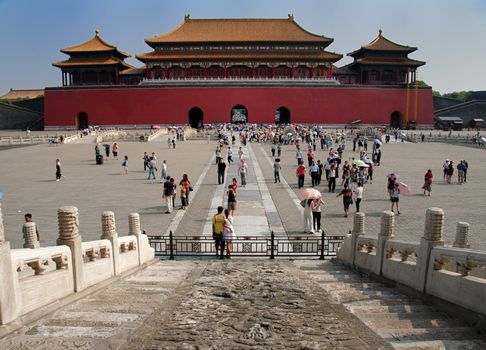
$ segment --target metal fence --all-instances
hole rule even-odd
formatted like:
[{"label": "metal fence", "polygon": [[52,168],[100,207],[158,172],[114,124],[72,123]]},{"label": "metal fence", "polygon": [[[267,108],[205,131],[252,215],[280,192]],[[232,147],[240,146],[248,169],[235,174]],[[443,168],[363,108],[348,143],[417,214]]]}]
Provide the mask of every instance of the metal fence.
[{"label": "metal fence", "polygon": [[[275,237],[273,231],[269,237],[243,236],[234,238],[233,243],[232,256],[261,257],[266,257],[273,259],[276,257],[317,257],[320,259],[335,256],[344,239],[344,236],[328,236],[322,233],[320,237]],[[215,242],[212,236],[173,236],[171,231],[169,236],[148,236],[150,244],[155,250],[155,255],[159,257],[168,257],[173,260],[177,256],[216,256]]]}]

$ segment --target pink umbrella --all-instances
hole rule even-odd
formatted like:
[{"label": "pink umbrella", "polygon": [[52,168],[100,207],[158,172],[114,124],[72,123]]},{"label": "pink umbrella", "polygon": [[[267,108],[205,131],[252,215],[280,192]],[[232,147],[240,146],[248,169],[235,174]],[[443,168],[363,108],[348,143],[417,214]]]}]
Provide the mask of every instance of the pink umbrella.
[{"label": "pink umbrella", "polygon": [[322,197],[321,192],[313,188],[305,188],[300,191],[300,198],[305,199],[315,199],[320,198]]},{"label": "pink umbrella", "polygon": [[407,196],[411,195],[411,193],[410,189],[407,184],[400,182],[399,181],[399,186],[400,194]]}]

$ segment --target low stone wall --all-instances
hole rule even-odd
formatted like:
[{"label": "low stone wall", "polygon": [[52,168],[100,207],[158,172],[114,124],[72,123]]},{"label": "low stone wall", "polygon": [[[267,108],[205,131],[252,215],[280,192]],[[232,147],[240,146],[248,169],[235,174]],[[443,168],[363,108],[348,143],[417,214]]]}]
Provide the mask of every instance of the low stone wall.
[{"label": "low stone wall", "polygon": [[141,232],[139,215],[135,213],[129,214],[129,236],[119,237],[116,229],[114,213],[109,211],[102,213],[102,234],[100,240],[82,242],[79,228],[78,211],[76,207],[61,207],[58,211],[59,235],[56,247],[40,247],[35,234],[35,224],[26,223],[23,229],[26,242],[24,249],[11,249],[5,238],[0,205],[0,324],[7,324],[27,313],[55,302],[62,298],[102,282],[154,259],[154,249],[149,246],[148,238]]},{"label": "low stone wall", "polygon": [[477,313],[486,315],[486,304],[482,301],[486,291],[486,253],[469,249],[468,241],[469,225],[463,222],[458,223],[454,247],[445,247],[442,238],[444,218],[444,211],[439,208],[429,208],[426,212],[424,233],[420,242],[405,242],[394,239],[394,214],[388,210],[383,213],[380,232],[375,236],[365,235],[365,215],[361,213],[355,213],[353,231],[346,237],[343,244],[337,254],[337,258],[344,264],[407,286],[422,293],[429,294]]}]

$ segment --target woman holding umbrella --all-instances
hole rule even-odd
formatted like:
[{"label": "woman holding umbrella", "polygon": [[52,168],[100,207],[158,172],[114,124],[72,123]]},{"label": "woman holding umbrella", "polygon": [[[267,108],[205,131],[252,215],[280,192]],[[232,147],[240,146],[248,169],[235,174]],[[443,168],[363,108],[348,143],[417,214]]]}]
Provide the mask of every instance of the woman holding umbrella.
[{"label": "woman holding umbrella", "polygon": [[314,220],[313,211],[316,209],[317,205],[315,202],[316,200],[321,198],[321,193],[317,190],[310,188],[305,189],[301,190],[301,198],[303,198],[301,204],[304,208],[304,233],[314,233]]},{"label": "woman holding umbrella", "polygon": [[397,215],[400,215],[399,206],[399,199],[400,191],[399,184],[398,182],[394,182],[394,187],[390,195],[391,207],[391,211],[394,212],[394,207],[396,204],[397,211]]}]

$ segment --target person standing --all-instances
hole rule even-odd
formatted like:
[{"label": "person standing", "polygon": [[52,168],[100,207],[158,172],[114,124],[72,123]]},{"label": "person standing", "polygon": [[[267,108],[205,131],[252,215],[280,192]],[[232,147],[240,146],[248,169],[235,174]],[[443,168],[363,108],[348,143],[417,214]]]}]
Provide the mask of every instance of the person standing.
[{"label": "person standing", "polygon": [[149,166],[149,162],[150,160],[148,155],[147,152],[144,152],[143,158],[144,166],[144,172],[146,171]]},{"label": "person standing", "polygon": [[394,184],[394,187],[391,193],[390,199],[391,203],[391,211],[394,212],[394,208],[396,205],[397,211],[397,215],[400,215],[399,206],[399,198],[400,192],[399,185],[396,181]]},{"label": "person standing", "polygon": [[220,185],[224,183],[224,179],[225,175],[226,164],[222,158],[220,158],[219,161],[217,168],[218,176],[218,184],[220,184]]},{"label": "person standing", "polygon": [[168,147],[170,150],[172,143],[171,139],[169,136],[168,138]]},{"label": "person standing", "polygon": [[180,190],[181,208],[183,210],[185,210],[188,204],[187,203],[187,190],[185,186],[180,186]]},{"label": "person standing", "polygon": [[424,176],[424,183],[423,187],[422,187],[424,191],[424,194],[425,196],[427,191],[429,197],[431,194],[433,179],[433,175],[431,170],[429,169]]},{"label": "person standing", "polygon": [[56,181],[60,181],[61,177],[62,177],[61,164],[59,159],[56,159]]},{"label": "person standing", "polygon": [[242,147],[239,147],[238,155],[239,157],[240,162],[243,158],[244,154]]},{"label": "person standing", "polygon": [[296,155],[297,164],[300,165],[302,162],[302,152],[299,147],[300,146],[297,146]]},{"label": "person standing", "polygon": [[302,188],[304,185],[306,168],[303,162],[301,160],[301,162],[297,169],[296,170],[296,175],[298,178],[298,188]]},{"label": "person standing", "polygon": [[217,214],[214,215],[212,220],[213,234],[213,238],[215,242],[216,257],[220,256],[220,260],[224,258],[223,253],[224,253],[225,245],[223,237],[224,230],[225,216],[223,212],[224,208],[220,205],[217,209]]},{"label": "person standing", "polygon": [[226,209],[224,211],[225,218],[223,236],[226,246],[226,258],[230,259],[231,258],[232,248],[232,242],[236,237],[234,230],[233,223],[233,218],[230,214],[230,210]]},{"label": "person standing", "polygon": [[240,175],[241,183],[243,187],[246,187],[246,178],[248,170],[248,167],[246,163],[245,159],[241,159],[241,162],[238,170]]},{"label": "person standing", "polygon": [[156,170],[155,165],[155,161],[153,157],[150,157],[149,164],[149,172],[148,179],[149,181],[152,177],[155,181],[156,178],[155,173]]},{"label": "person standing", "polygon": [[167,179],[167,169],[166,160],[163,160],[163,162],[161,168],[161,178],[160,183],[162,183],[166,181]]},{"label": "person standing", "polygon": [[104,146],[105,150],[105,154],[107,159],[108,160],[110,153],[110,146],[109,144],[105,144]]},{"label": "person standing", "polygon": [[271,147],[272,158],[273,157],[275,157],[276,147],[274,142]]},{"label": "person standing", "polygon": [[179,184],[180,186],[185,187],[186,191],[186,205],[188,206],[190,202],[190,193],[193,189],[192,188],[191,183],[189,179],[187,174],[183,174],[183,178],[181,180]]},{"label": "person standing", "polygon": [[219,147],[218,145],[215,152],[216,156],[216,164],[219,164],[220,160],[221,158],[222,160],[222,153],[220,145]]},{"label": "person standing", "polygon": [[449,165],[449,159],[446,159],[442,167],[443,167],[443,181],[447,181],[447,177]]},{"label": "person standing", "polygon": [[314,199],[310,198],[305,200],[304,211],[304,233],[314,233],[313,224],[313,205]]},{"label": "person standing", "polygon": [[174,185],[172,181],[171,183],[171,178],[168,178],[166,182],[164,184],[163,194],[163,198],[165,198],[167,207],[167,209],[166,213],[171,213],[173,208],[173,201],[174,189]]},{"label": "person standing", "polygon": [[451,182],[454,171],[454,168],[453,161],[450,161],[447,170],[447,176],[446,178],[448,183],[450,184]]},{"label": "person standing", "polygon": [[228,147],[227,153],[227,157],[228,163],[229,164],[233,163],[233,152],[231,147],[232,146]]},{"label": "person standing", "polygon": [[343,196],[343,197],[344,217],[348,217],[349,207],[352,203],[353,202],[352,197],[353,194],[350,188],[346,185],[345,184],[344,189],[335,197]]},{"label": "person standing", "polygon": [[319,167],[318,166],[314,160],[312,160],[312,162],[309,168],[309,173],[311,177],[312,187],[317,186],[318,184],[319,171]]},{"label": "person standing", "polygon": [[360,182],[358,182],[356,187],[353,192],[354,192],[355,198],[356,208],[356,212],[360,212],[360,204],[362,200],[363,192],[363,184]]},{"label": "person standing", "polygon": [[230,216],[234,217],[237,205],[236,194],[233,189],[233,186],[229,184],[227,193],[228,209],[230,212]]},{"label": "person standing", "polygon": [[118,157],[118,146],[116,142],[113,145],[112,149],[112,153],[115,160],[116,159],[117,161]]},{"label": "person standing", "polygon": [[280,157],[281,156],[281,152],[282,148],[281,143],[278,143],[277,148],[277,157]]},{"label": "person standing", "polygon": [[128,173],[128,156],[126,155],[125,154],[124,159],[122,163],[122,167],[124,168],[124,174],[127,175]]},{"label": "person standing", "polygon": [[276,158],[274,163],[273,165],[274,171],[274,175],[275,183],[280,183],[280,173],[281,169],[280,158]]},{"label": "person standing", "polygon": [[463,184],[464,180],[464,169],[465,169],[462,159],[457,166],[458,174],[458,184]]},{"label": "person standing", "polygon": [[468,162],[466,160],[462,160],[462,162],[464,166],[464,181],[466,184],[467,180],[467,176],[468,166]]},{"label": "person standing", "polygon": [[328,188],[329,192],[333,192],[335,191],[336,183],[336,166],[337,165],[333,164],[330,169],[329,173],[328,184]]},{"label": "person standing", "polygon": [[176,147],[176,139],[175,136],[172,140],[172,146],[174,150]]},{"label": "person standing", "polygon": [[315,198],[312,206],[313,226],[315,232],[322,232],[321,229],[321,204],[325,204],[324,203],[321,198]]}]

